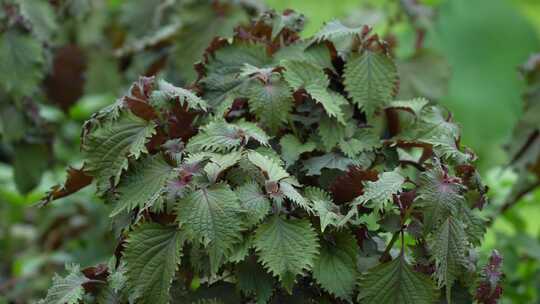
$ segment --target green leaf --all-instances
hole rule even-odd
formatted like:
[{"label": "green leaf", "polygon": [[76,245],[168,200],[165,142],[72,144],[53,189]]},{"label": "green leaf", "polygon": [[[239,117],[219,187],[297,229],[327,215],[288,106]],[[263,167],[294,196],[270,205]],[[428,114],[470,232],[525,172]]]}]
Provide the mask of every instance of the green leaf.
[{"label": "green leaf", "polygon": [[378,180],[373,182],[369,181],[364,184],[364,193],[354,201],[354,206],[363,205],[372,208],[377,212],[385,209],[387,204],[392,201],[393,195],[401,191],[405,178],[399,173],[395,171],[391,171],[389,172],[384,172],[380,174]]},{"label": "green leaf", "polygon": [[324,155],[310,158],[303,162],[303,166],[306,171],[306,175],[310,176],[315,175],[321,175],[321,169],[337,169],[343,171],[347,171],[349,166],[354,164],[355,162],[351,159],[344,157],[337,153],[329,153]]},{"label": "green leaf", "polygon": [[473,245],[480,246],[486,232],[487,225],[486,221],[479,214],[479,212],[472,210],[464,204],[462,204],[459,210],[459,219],[461,219],[464,225],[465,233],[466,231],[468,241],[472,243]]},{"label": "green leaf", "polygon": [[289,177],[289,175],[282,166],[269,158],[259,153],[251,150],[248,154],[248,158],[250,162],[261,170],[262,170],[266,177],[270,181],[278,181],[283,179]]},{"label": "green leaf", "polygon": [[[173,75],[180,74],[184,83],[189,83],[195,80],[197,75],[195,69],[192,68],[193,64],[202,59],[205,51],[215,37],[231,37],[234,32],[234,28],[240,24],[250,20],[245,8],[235,2],[228,5],[226,10],[216,10],[211,3],[197,1],[184,3],[180,5],[179,13],[176,17],[180,19],[182,24],[180,32],[175,39],[174,49],[171,58],[173,61]],[[216,70],[224,70],[228,67],[234,67],[236,60],[242,59],[242,56],[235,57],[237,51],[239,53],[244,50],[233,49],[232,52],[217,50],[215,57],[210,57],[210,64],[212,67],[209,72],[209,76]],[[255,55],[247,52],[242,54],[246,62],[257,63]],[[255,58],[247,57],[252,54]],[[220,71],[215,71],[218,76]],[[259,54],[264,57],[265,53]],[[178,73],[179,69],[183,72]]]},{"label": "green leaf", "polygon": [[437,226],[450,215],[456,215],[459,207],[465,203],[465,199],[461,194],[464,189],[462,185],[454,182],[447,177],[440,164],[436,164],[433,168],[422,173],[419,182],[418,194],[415,200],[417,206],[423,210],[425,219],[425,224],[429,230]]},{"label": "green leaf", "polygon": [[304,28],[305,16],[301,14],[294,11],[284,11],[283,13],[279,13],[272,16],[272,33],[271,38],[274,39],[284,30],[288,30],[296,33],[300,33]]},{"label": "green leaf", "polygon": [[258,184],[254,182],[248,182],[234,190],[236,193],[240,202],[241,207],[243,211],[246,215],[246,220],[249,226],[257,224],[265,218],[270,211],[270,202],[266,195],[262,193]]},{"label": "green leaf", "polygon": [[340,232],[334,235],[331,242],[322,242],[320,254],[315,263],[313,269],[313,275],[316,281],[327,291],[339,298],[350,301],[354,290],[358,273],[357,270],[357,254],[360,250],[354,236],[347,232]]},{"label": "green leaf", "polygon": [[396,67],[389,56],[381,52],[376,52],[369,50],[364,50],[362,54],[353,56],[346,63],[344,75],[344,82],[345,88],[355,104],[369,116],[385,107],[392,99],[396,91],[398,79]]},{"label": "green leaf", "polygon": [[[185,232],[189,239],[202,244],[206,247],[209,247],[213,254],[219,253],[225,256],[229,254],[232,250],[234,245],[242,240],[241,233],[243,229],[240,204],[236,195],[227,184],[216,184],[206,188],[202,188],[191,192],[184,198],[179,201],[177,205],[177,216],[180,226]],[[212,266],[215,271],[219,263],[219,258],[212,259]]]},{"label": "green leaf", "polygon": [[439,100],[447,95],[451,76],[451,68],[445,57],[437,53],[423,49],[418,52],[409,58],[397,62],[399,74],[400,82],[399,98],[413,98],[418,96],[422,96],[432,100]]},{"label": "green leaf", "polygon": [[204,170],[206,173],[210,182],[215,183],[222,173],[229,168],[237,164],[239,160],[240,160],[242,156],[240,152],[232,152],[222,155],[218,154],[211,156],[209,162],[205,165]]},{"label": "green leaf", "polygon": [[207,110],[207,103],[202,99],[189,90],[178,87],[171,84],[164,80],[160,79],[157,84],[157,90],[154,90],[151,95],[151,103],[158,107],[167,107],[171,108],[175,104],[170,102],[171,100],[179,102],[180,105],[189,109],[205,111]]},{"label": "green leaf", "polygon": [[109,286],[106,286],[101,289],[98,294],[96,298],[97,303],[100,304],[118,304],[125,303],[126,300],[120,295],[112,290]]},{"label": "green leaf", "polygon": [[321,189],[314,187],[307,187],[305,191],[305,195],[312,203],[313,209],[317,215],[320,221],[321,232],[324,232],[327,226],[331,226],[338,227],[343,217],[339,212],[339,207],[333,203],[332,199],[329,193]]},{"label": "green leaf", "polygon": [[315,143],[309,141],[305,143],[301,143],[295,136],[291,134],[287,134],[280,139],[281,153],[282,157],[285,162],[287,167],[292,165],[299,159],[300,155],[304,153],[313,151],[316,147]]},{"label": "green leaf", "polygon": [[293,105],[293,100],[287,85],[278,74],[271,74],[269,78],[265,83],[257,79],[251,80],[247,91],[248,101],[250,109],[255,115],[262,125],[266,127],[273,135],[288,121]]},{"label": "green leaf", "polygon": [[254,258],[250,258],[236,266],[236,274],[238,282],[238,288],[245,294],[249,296],[255,296],[256,302],[258,304],[266,304],[273,294],[273,290],[274,278],[261,267]]},{"label": "green leaf", "polygon": [[471,156],[466,153],[461,152],[458,146],[460,135],[459,129],[457,125],[446,118],[441,109],[433,106],[425,106],[421,113],[420,119],[401,134],[399,136],[406,141],[427,143],[432,145],[436,155],[441,158],[448,158],[459,163],[468,162],[471,160]]},{"label": "green leaf", "polygon": [[434,304],[438,298],[438,294],[432,281],[425,275],[414,271],[410,265],[405,260],[405,256],[401,255],[389,263],[382,264],[377,266],[368,271],[368,273],[362,276],[359,283],[360,293],[357,300],[362,304]]},{"label": "green leaf", "polygon": [[451,304],[451,290],[454,282],[463,270],[463,266],[466,265],[465,255],[467,247],[467,237],[462,222],[450,215],[440,226],[433,236],[430,243],[436,268],[435,276],[437,279],[439,287],[446,286],[446,292],[447,302]]},{"label": "green leaf", "polygon": [[32,31],[40,41],[46,42],[50,40],[58,29],[58,25],[56,21],[55,11],[49,2],[43,1],[37,0],[39,1],[32,1],[31,3],[28,1],[19,1],[20,5],[20,11],[23,16],[31,23],[32,27]]},{"label": "green leaf", "polygon": [[323,68],[335,72],[335,69],[332,63],[332,57],[329,48],[324,44],[313,44],[308,41],[297,40],[295,43],[283,46],[275,53],[273,57],[275,62],[280,62],[283,60],[306,61]]},{"label": "green leaf", "polygon": [[118,120],[107,122],[85,138],[82,148],[87,160],[85,169],[97,180],[98,193],[103,194],[109,187],[118,185],[122,171],[128,168],[128,158],[138,159],[142,153],[147,153],[145,145],[149,139],[155,132],[155,124],[144,120],[130,113],[122,115]]},{"label": "green leaf", "polygon": [[245,133],[246,141],[253,139],[257,141],[260,144],[264,146],[268,146],[269,145],[268,140],[269,142],[270,137],[255,123],[242,120],[241,121],[237,121],[233,124],[237,127],[243,132]]},{"label": "green leaf", "polygon": [[295,181],[291,181],[291,178],[283,180],[279,184],[279,188],[282,193],[286,197],[299,207],[309,212],[313,211],[312,210],[308,200],[301,195],[293,185],[294,183],[297,187],[301,186]]},{"label": "green leaf", "polygon": [[52,151],[49,148],[47,143],[31,143],[21,142],[13,145],[14,159],[13,161],[14,179],[17,189],[21,193],[26,194],[39,185],[43,174],[49,165]]},{"label": "green leaf", "polygon": [[44,304],[78,304],[82,299],[84,292],[82,285],[88,281],[81,271],[78,265],[68,265],[67,267],[69,274],[63,278],[56,274],[53,279],[52,287],[48,290],[47,295],[43,301]]},{"label": "green leaf", "polygon": [[242,121],[233,124],[220,120],[219,120],[208,123],[199,129],[199,133],[190,139],[186,148],[189,152],[199,152],[202,150],[218,152],[226,152],[246,144],[250,139],[254,139],[263,145],[268,145],[268,141],[269,139],[265,132],[253,123]]},{"label": "green leaf", "polygon": [[399,100],[393,101],[388,104],[387,108],[391,108],[402,109],[410,112],[416,116],[416,117],[420,117],[423,109],[429,102],[427,99],[423,98],[413,98],[415,99],[405,100]]},{"label": "green leaf", "polygon": [[294,61],[286,60],[281,64],[285,68],[284,77],[293,90],[304,89],[317,102],[321,104],[329,117],[334,117],[340,122],[345,124],[344,115],[340,107],[349,103],[342,95],[328,90],[329,80],[323,69],[311,63],[303,61]]},{"label": "green leaf", "polygon": [[30,36],[21,33],[15,30],[8,30],[0,35],[0,71],[0,86],[6,91],[17,97],[29,96],[35,91],[44,75],[44,56],[41,44]]},{"label": "green leaf", "polygon": [[347,139],[343,139],[339,142],[339,146],[343,153],[347,156],[351,158],[357,157],[360,153],[365,152],[370,152],[378,148],[380,148],[381,144],[380,138],[374,132],[371,128],[360,128],[355,131],[353,137]]},{"label": "green leaf", "polygon": [[148,303],[159,304],[169,303],[170,298],[169,291],[174,276],[182,255],[181,249],[184,241],[182,234],[178,228],[154,223],[144,223],[139,226],[128,236],[127,245],[124,253],[127,269],[128,284],[131,289],[132,298],[140,299],[136,303],[146,304]]},{"label": "green leaf", "polygon": [[260,262],[270,271],[276,276],[278,276],[285,289],[291,292],[297,276],[303,272],[303,270],[311,268],[318,253],[318,246],[317,236],[310,224],[308,220],[297,220],[285,219],[279,216],[275,216],[257,228],[255,236],[255,247],[258,253]]},{"label": "green leaf", "polygon": [[217,106],[225,100],[243,95],[242,89],[246,83],[246,77],[239,77],[242,70],[246,64],[259,68],[265,68],[271,61],[267,54],[264,46],[260,44],[234,43],[235,44],[225,46],[217,50],[209,60],[208,64],[205,67],[207,76],[200,81],[204,87],[204,97],[213,107]]},{"label": "green leaf", "polygon": [[339,143],[345,139],[346,133],[346,127],[340,124],[337,124],[335,120],[329,117],[324,116],[319,122],[318,134],[319,134],[322,143],[326,152],[331,152],[334,147]]},{"label": "green leaf", "polygon": [[314,36],[314,40],[318,42],[325,40],[335,40],[333,39],[349,36],[360,33],[363,27],[348,27],[343,24],[338,20],[333,20],[326,23],[320,31]]},{"label": "green leaf", "polygon": [[115,267],[116,263],[116,258],[112,258],[108,264],[108,269],[110,273],[107,279],[107,286],[100,290],[97,296],[97,304],[119,304],[127,302],[127,288],[125,288],[127,283],[126,270],[125,262],[121,262],[118,267]]},{"label": "green leaf", "polygon": [[153,205],[160,200],[167,183],[174,175],[173,167],[167,164],[161,155],[150,156],[136,163],[121,180],[116,191],[118,196],[114,209],[111,213],[111,217],[115,216],[124,211],[130,211],[136,208],[147,208]]}]

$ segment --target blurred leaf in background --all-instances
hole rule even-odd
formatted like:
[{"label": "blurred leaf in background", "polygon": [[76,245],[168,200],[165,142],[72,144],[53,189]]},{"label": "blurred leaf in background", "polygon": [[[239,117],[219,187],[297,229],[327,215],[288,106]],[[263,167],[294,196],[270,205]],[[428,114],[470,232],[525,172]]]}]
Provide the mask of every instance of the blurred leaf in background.
[{"label": "blurred leaf in background", "polygon": [[526,18],[521,15],[517,7],[507,0],[453,0],[443,2],[439,9],[440,15],[432,37],[433,43],[448,60],[452,68],[452,76],[449,95],[443,101],[455,115],[456,120],[463,125],[463,139],[465,144],[473,148],[479,155],[479,164],[483,169],[506,162],[502,147],[510,135],[513,127],[520,115],[522,106],[521,96],[524,86],[517,69],[528,57],[532,53],[540,48],[540,44],[537,34]]}]

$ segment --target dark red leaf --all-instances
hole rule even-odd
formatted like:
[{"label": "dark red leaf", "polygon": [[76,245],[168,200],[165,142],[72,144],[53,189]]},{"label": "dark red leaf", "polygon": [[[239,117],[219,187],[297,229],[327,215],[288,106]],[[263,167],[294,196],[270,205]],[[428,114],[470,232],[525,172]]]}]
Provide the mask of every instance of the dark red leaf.
[{"label": "dark red leaf", "polygon": [[355,198],[363,194],[363,182],[370,181],[375,181],[378,179],[378,175],[377,171],[371,170],[364,170],[360,168],[356,167],[350,167],[348,172],[336,178],[336,179],[329,188],[333,196],[334,200],[337,204],[341,204],[352,201]]},{"label": "dark red leaf", "polygon": [[84,75],[86,68],[86,58],[83,50],[76,45],[66,45],[57,50],[54,56],[51,73],[46,78],[44,82],[46,93],[49,99],[63,110],[66,111],[83,95],[85,82]]},{"label": "dark red leaf", "polygon": [[63,185],[54,185],[51,189],[46,195],[39,203],[40,206],[44,206],[53,201],[58,199],[69,195],[76,192],[85,187],[91,183],[93,178],[89,175],[84,172],[84,168],[80,169],[76,169],[71,167],[67,171],[67,176],[66,180]]}]

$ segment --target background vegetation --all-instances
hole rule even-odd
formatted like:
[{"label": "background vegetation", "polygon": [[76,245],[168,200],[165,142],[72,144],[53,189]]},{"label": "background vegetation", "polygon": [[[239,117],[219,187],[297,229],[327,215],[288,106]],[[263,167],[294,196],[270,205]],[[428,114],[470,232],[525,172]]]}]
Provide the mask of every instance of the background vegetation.
[{"label": "background vegetation", "polygon": [[[54,203],[42,210],[34,205],[52,185],[62,181],[65,166],[77,164],[78,131],[83,121],[97,109],[113,102],[134,78],[149,68],[148,62],[154,62],[156,54],[143,52],[134,56],[122,74],[114,70],[107,54],[119,46],[102,44],[103,25],[112,21],[122,29],[116,32],[144,36],[148,26],[140,22],[149,19],[139,15],[141,1],[104,0],[101,10],[87,18],[78,19],[77,12],[66,12],[54,22],[43,21],[43,38],[57,48],[75,42],[89,53],[83,93],[69,104],[59,107],[50,95],[36,94],[37,111],[47,122],[47,130],[52,134],[50,155],[35,165],[43,169],[44,175],[24,172],[25,180],[35,179],[36,185],[21,185],[14,176],[14,145],[6,143],[7,114],[1,117],[3,125],[0,171],[0,303],[26,303],[43,297],[54,273],[63,271],[65,263],[74,262],[84,267],[104,261],[114,249],[107,217],[110,208],[94,198],[90,189]],[[532,0],[424,0],[423,4],[436,9],[438,15],[426,23],[426,45],[445,57],[451,68],[448,91],[438,101],[453,112],[463,131],[463,142],[479,155],[478,163],[484,179],[490,188],[490,205],[485,209],[486,216],[495,216],[519,177],[505,166],[510,162],[502,146],[511,140],[512,130],[522,115],[525,82],[517,70],[531,54],[540,50],[540,2]],[[486,236],[482,253],[484,260],[494,247],[504,255],[505,284],[504,303],[540,303],[540,202],[540,190],[532,192],[494,221]],[[363,24],[364,18],[376,18],[376,12],[392,10],[396,1],[355,0],[325,1],[297,0],[267,0],[264,5],[279,10],[290,8],[305,14],[307,18],[305,35],[311,35],[326,21],[337,18]],[[192,17],[204,15],[187,6],[179,15],[182,22]],[[397,27],[397,37],[405,44],[412,39],[409,30]],[[0,105],[5,106],[11,98],[1,95]],[[244,11],[238,10],[238,20],[249,18]],[[83,0],[65,1],[80,4],[79,9],[87,2]],[[47,38],[47,28],[56,34]],[[129,46],[130,36],[123,38]],[[106,42],[116,41],[107,36]],[[176,79],[179,84],[186,79]],[[49,153],[37,151],[39,155]]]}]

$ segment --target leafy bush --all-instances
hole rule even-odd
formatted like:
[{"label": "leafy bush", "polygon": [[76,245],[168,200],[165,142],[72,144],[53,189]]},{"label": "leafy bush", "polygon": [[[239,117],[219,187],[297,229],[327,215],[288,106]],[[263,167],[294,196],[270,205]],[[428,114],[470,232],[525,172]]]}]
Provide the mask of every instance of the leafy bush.
[{"label": "leafy bush", "polygon": [[98,195],[113,206],[112,225],[121,231],[116,252],[109,264],[83,269],[71,264],[67,277],[56,276],[44,303],[76,303],[82,299],[104,303],[313,303],[430,303],[450,301],[492,303],[500,296],[500,258],[495,252],[485,269],[477,265],[475,250],[483,238],[485,222],[475,211],[485,204],[485,189],[473,165],[474,154],[459,144],[459,130],[447,112],[423,98],[396,101],[400,80],[388,46],[366,26],[351,29],[336,21],[328,23],[313,39],[299,39],[304,17],[290,10],[280,14],[267,12],[249,26],[238,26],[232,39],[214,38],[197,68],[198,78],[188,90],[152,77],[141,77],[118,102],[96,113],[83,127],[81,148],[86,160],[82,168],[69,170],[65,184],[51,189],[43,204],[73,193],[93,182]]}]

